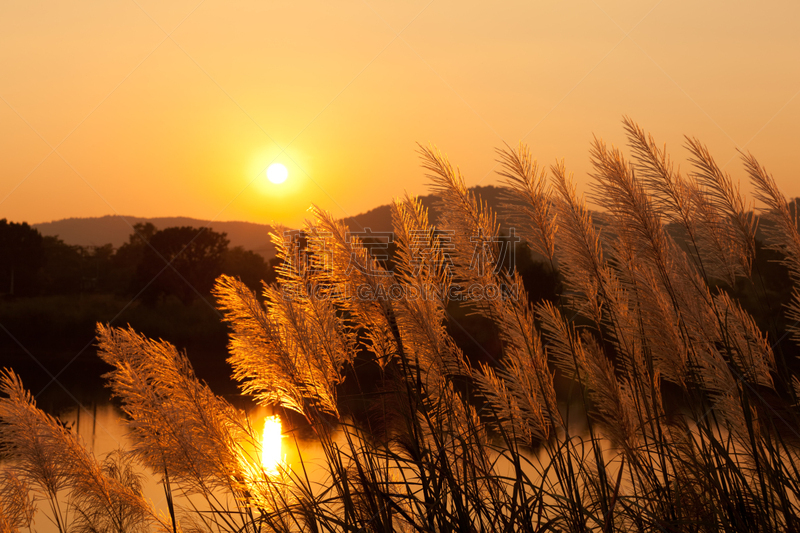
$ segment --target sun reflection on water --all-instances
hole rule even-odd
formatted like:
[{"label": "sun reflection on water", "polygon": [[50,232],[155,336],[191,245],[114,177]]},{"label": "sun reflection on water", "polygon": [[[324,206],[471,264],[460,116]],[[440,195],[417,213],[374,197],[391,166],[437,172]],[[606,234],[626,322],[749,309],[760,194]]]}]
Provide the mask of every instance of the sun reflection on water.
[{"label": "sun reflection on water", "polygon": [[262,443],[262,466],[267,473],[278,473],[278,468],[282,461],[282,426],[280,418],[277,414],[266,418],[264,424]]}]

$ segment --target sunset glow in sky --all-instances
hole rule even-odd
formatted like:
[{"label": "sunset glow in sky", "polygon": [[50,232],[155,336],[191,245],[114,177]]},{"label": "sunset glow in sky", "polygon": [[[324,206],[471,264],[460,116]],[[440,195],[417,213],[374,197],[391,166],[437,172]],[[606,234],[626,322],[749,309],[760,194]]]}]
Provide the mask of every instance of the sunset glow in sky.
[{"label": "sunset glow in sky", "polygon": [[[593,133],[616,145],[623,142],[622,115],[630,116],[667,146],[674,158],[684,162],[683,133],[699,137],[734,178],[745,178],[735,148],[750,149],[776,178],[787,196],[800,196],[800,9],[799,2],[591,1],[293,1],[147,0],[48,2],[10,0],[0,4],[0,218],[34,223],[69,217],[117,214],[300,224],[312,202],[340,216],[357,215],[404,192],[428,193],[416,152],[416,142],[437,144],[464,172],[469,185],[496,183],[494,147],[526,141],[541,163],[564,157],[581,185],[587,184],[588,150]],[[274,162],[286,166],[289,178],[279,186],[267,180],[265,170]]]}]

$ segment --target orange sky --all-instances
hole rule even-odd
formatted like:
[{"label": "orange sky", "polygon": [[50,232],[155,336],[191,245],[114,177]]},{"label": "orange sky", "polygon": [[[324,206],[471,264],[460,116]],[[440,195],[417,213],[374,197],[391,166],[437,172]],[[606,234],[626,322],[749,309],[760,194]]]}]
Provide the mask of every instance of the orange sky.
[{"label": "orange sky", "polygon": [[[354,215],[386,202],[405,191],[427,193],[414,144],[434,142],[462,168],[470,185],[495,183],[494,147],[525,140],[543,163],[563,156],[582,184],[586,183],[589,143],[594,132],[613,144],[624,141],[620,118],[629,114],[683,161],[682,134],[699,136],[734,177],[744,177],[734,149],[750,149],[776,177],[787,196],[800,196],[800,2],[594,1],[298,1],[145,0],[48,2],[7,0],[0,6],[0,218],[37,223],[66,217],[123,214],[299,224],[313,202],[341,216]],[[287,165],[291,177],[281,186],[267,184],[263,171],[273,159]]]}]

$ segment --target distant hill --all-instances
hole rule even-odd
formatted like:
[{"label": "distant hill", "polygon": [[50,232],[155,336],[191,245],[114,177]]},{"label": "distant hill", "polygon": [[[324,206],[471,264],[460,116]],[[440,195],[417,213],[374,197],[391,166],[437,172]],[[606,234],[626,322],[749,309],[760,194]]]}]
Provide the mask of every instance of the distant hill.
[{"label": "distant hill", "polygon": [[[236,221],[210,221],[184,217],[168,217],[150,218],[108,215],[103,217],[71,218],[33,225],[42,235],[57,236],[68,244],[86,246],[100,246],[110,243],[116,248],[127,242],[134,224],[151,222],[158,229],[176,226],[208,227],[213,231],[226,233],[230,241],[230,247],[240,246],[258,253],[267,258],[275,256],[275,248],[268,234],[274,230],[270,225]],[[376,232],[392,231],[391,206],[386,204],[361,214],[343,219],[353,232],[368,228]],[[499,195],[501,189],[493,186],[473,188],[490,207],[496,209],[500,203]],[[435,221],[439,215],[435,205],[437,197],[433,195],[427,195],[420,198],[424,206],[428,208],[431,221]]]}]

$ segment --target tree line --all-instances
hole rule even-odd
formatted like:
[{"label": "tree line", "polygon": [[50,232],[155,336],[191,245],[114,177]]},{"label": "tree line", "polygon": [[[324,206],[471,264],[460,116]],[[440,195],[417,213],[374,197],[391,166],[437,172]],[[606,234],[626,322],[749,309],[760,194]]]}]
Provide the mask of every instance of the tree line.
[{"label": "tree line", "polygon": [[138,296],[147,303],[153,304],[165,298],[174,297],[187,304],[198,298],[208,296],[216,278],[223,273],[241,278],[251,288],[259,291],[261,280],[274,281],[276,260],[266,261],[261,255],[238,246],[231,247],[227,235],[206,228],[170,227],[159,230],[151,223],[135,224],[127,242],[115,249],[111,244],[96,246],[71,245],[54,236],[45,236],[25,222],[17,223],[0,218],[0,296],[13,297],[91,293],[107,293],[128,296]]}]

